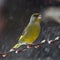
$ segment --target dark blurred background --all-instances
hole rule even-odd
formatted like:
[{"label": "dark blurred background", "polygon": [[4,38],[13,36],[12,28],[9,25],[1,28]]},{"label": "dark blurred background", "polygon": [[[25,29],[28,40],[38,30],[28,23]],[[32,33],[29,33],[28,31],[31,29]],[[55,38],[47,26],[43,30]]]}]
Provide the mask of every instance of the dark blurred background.
[{"label": "dark blurred background", "polygon": [[[45,9],[53,6],[54,7],[59,7],[60,5],[60,1],[58,0],[5,0],[7,1],[3,10],[4,10],[4,13],[8,21],[7,26],[7,28],[5,32],[6,32],[0,39],[0,52],[7,52],[13,45],[17,43],[19,37],[22,33],[23,30],[28,23],[31,15],[32,13],[39,12],[42,14],[42,11],[46,10]],[[41,49],[37,48],[39,49],[32,48],[27,50],[27,51],[19,53],[20,54],[17,54],[13,53],[15,52],[11,53],[11,56],[4,58],[0,58],[0,60],[60,60],[60,42],[55,42],[57,43],[53,46],[46,44],[45,43]],[[59,31],[60,33],[59,29],[60,31],[60,24],[57,24],[59,23],[52,21],[54,22],[48,22],[46,23],[42,22],[41,25],[42,30],[41,28],[41,33],[39,37],[35,43],[39,43],[41,40],[46,39],[46,40],[53,39],[57,36],[60,36]]]}]

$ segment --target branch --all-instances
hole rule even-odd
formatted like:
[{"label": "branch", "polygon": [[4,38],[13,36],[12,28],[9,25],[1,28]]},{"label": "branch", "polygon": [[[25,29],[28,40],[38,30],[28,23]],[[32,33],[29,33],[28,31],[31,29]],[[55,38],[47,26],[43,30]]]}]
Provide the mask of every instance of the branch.
[{"label": "branch", "polygon": [[[41,43],[37,44],[32,44],[22,45],[27,47],[23,49],[24,48],[20,48],[16,50],[14,49],[15,54],[25,51],[30,48],[34,48],[33,47],[37,49],[38,48],[42,48],[45,43],[46,45],[46,43],[50,45],[54,45],[57,41],[60,42],[60,37],[57,37],[53,40],[48,40],[50,41],[46,40],[42,40]],[[6,57],[10,56],[11,52],[10,51],[8,52],[0,53],[0,57]],[[13,52],[13,51],[12,50],[12,52]]]}]

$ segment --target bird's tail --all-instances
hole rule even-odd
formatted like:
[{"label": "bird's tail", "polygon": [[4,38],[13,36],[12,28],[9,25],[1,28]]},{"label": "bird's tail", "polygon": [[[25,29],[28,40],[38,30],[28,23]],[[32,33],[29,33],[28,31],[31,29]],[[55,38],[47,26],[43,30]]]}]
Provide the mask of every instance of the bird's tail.
[{"label": "bird's tail", "polygon": [[18,43],[14,45],[13,48],[17,49],[22,45]]},{"label": "bird's tail", "polygon": [[16,50],[22,45],[18,43],[16,44],[12,47],[12,50],[11,48],[9,52],[11,52]]},{"label": "bird's tail", "polygon": [[[24,44],[22,44],[18,42],[18,43],[13,46],[12,49],[11,48],[9,52],[11,52],[16,50],[22,45]],[[22,37],[22,34],[21,37],[20,36],[19,41]]]}]

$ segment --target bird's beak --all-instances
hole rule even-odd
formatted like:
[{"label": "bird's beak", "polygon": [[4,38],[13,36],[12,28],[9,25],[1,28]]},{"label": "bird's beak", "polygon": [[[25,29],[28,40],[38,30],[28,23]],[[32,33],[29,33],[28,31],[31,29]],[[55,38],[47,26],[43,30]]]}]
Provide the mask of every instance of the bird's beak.
[{"label": "bird's beak", "polygon": [[39,14],[38,19],[41,19],[43,17],[40,15]]}]

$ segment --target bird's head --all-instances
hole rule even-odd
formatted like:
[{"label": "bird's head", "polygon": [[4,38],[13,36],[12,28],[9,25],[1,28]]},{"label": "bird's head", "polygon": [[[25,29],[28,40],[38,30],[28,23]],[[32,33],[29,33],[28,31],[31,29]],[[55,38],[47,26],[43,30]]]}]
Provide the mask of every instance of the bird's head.
[{"label": "bird's head", "polygon": [[31,24],[32,23],[35,22],[39,22],[39,24],[41,20],[41,16],[40,13],[36,13],[32,14],[32,15],[30,19]]}]

